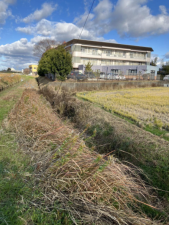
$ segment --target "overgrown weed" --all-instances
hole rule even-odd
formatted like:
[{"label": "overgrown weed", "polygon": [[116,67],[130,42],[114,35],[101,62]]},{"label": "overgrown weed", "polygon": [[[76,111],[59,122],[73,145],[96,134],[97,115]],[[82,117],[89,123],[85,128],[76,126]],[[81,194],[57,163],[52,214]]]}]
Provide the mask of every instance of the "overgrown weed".
[{"label": "overgrown weed", "polygon": [[[10,115],[9,120],[11,126],[15,131],[20,144],[26,151],[31,153],[35,161],[35,177],[39,180],[44,191],[44,200],[46,205],[53,205],[56,200],[71,214],[72,221],[75,218],[80,221],[77,223],[94,224],[136,224],[158,224],[160,223],[148,219],[139,206],[141,202],[151,208],[152,198],[149,193],[149,189],[141,179],[135,169],[119,162],[119,160],[109,154],[101,155],[87,148],[84,142],[76,132],[71,127],[65,126],[62,122],[44,102],[36,91],[26,90],[21,99]],[[32,109],[33,105],[36,105],[36,114]],[[80,119],[84,118],[88,115],[82,113]],[[25,96],[29,96],[28,100],[25,104]],[[55,105],[57,99],[51,98]],[[109,135],[110,131],[105,132],[105,136]],[[51,91],[49,98],[55,93]],[[135,210],[135,212],[131,210],[130,204]],[[60,108],[59,104],[56,110]],[[71,115],[72,118],[75,110]]]},{"label": "overgrown weed", "polygon": [[[91,136],[95,130],[97,131],[94,137],[87,140],[86,143],[90,148],[94,148],[97,152],[102,153],[108,153],[115,149],[114,153],[122,160],[128,161],[142,168],[146,174],[150,179],[145,181],[150,182],[154,187],[164,190],[159,192],[161,196],[165,196],[167,199],[169,187],[169,179],[168,175],[169,169],[168,156],[169,143],[158,137],[137,127],[134,122],[127,119],[128,121],[125,120],[106,112],[99,108],[94,106],[86,101],[84,102],[77,99],[70,94],[65,92],[56,94],[55,90],[48,86],[45,87],[40,90],[48,100],[49,100],[56,111],[59,112],[60,105],[64,106],[64,111],[62,108],[62,112],[61,116],[68,117],[74,124],[77,127],[82,131],[88,123],[89,127],[86,133],[87,135]],[[156,131],[154,127],[150,130],[155,133]],[[148,126],[144,128],[149,131],[150,128]],[[161,130],[162,134],[160,135],[165,135]],[[165,137],[166,139],[169,137]]]}]

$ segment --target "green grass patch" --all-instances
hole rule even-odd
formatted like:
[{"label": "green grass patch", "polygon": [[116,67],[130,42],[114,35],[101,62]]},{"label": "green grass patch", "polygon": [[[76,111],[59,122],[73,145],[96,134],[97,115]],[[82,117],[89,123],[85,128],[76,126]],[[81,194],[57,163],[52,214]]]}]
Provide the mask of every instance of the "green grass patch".
[{"label": "green grass patch", "polygon": [[21,96],[23,92],[23,89],[22,89],[18,87],[22,84],[17,84],[16,86],[5,90],[5,91],[0,92],[0,126],[1,124],[4,119],[8,114],[10,111],[14,106]]},{"label": "green grass patch", "polygon": [[18,147],[13,136],[10,133],[1,135],[0,142],[0,194],[0,224],[3,225],[7,224],[12,225],[14,224],[19,225],[25,224],[24,220],[29,224],[51,224],[55,224],[59,225],[64,224],[73,224],[69,218],[68,214],[63,211],[58,210],[59,204],[56,205],[58,207],[52,206],[50,210],[46,210],[45,204],[43,200],[40,188],[34,184],[33,173],[34,169],[31,165],[29,156],[24,155],[21,151],[18,150]]},{"label": "green grass patch", "polygon": [[155,127],[145,126],[145,128],[144,129],[149,132],[166,140],[169,141],[169,137],[164,136],[168,133],[169,133],[169,132],[168,132],[165,130],[159,130],[159,129]]}]

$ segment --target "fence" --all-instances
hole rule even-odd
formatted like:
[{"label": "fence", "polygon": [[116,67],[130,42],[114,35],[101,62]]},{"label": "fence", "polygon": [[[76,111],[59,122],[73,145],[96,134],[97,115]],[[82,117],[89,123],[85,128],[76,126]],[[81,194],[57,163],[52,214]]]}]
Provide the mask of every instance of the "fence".
[{"label": "fence", "polygon": [[96,72],[84,72],[85,75],[89,78],[96,79],[113,80],[159,80],[161,79],[160,76],[155,76],[155,74],[153,73],[142,74],[134,73],[130,73],[126,75],[120,74],[121,73],[114,74],[116,73],[108,73],[108,74]]},{"label": "fence", "polygon": [[[126,75],[118,74],[114,74],[110,73],[108,74],[96,72],[85,72],[83,73],[87,76],[88,80],[127,80],[125,81],[130,80],[162,80],[160,75],[154,76],[156,75],[152,73],[142,74],[133,73]],[[45,75],[45,76],[53,81],[57,78],[57,75],[50,73],[46,74]]]}]

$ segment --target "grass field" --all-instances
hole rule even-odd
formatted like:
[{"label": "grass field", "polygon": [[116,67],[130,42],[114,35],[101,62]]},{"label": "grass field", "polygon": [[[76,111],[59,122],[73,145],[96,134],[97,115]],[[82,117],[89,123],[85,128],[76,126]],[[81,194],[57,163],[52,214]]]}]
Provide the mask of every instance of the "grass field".
[{"label": "grass field", "polygon": [[156,128],[160,130],[162,129],[169,130],[169,89],[162,87],[156,87],[154,88],[148,88],[132,89],[118,90],[103,92],[95,92],[79,93],[78,96],[90,101],[98,104],[108,111],[119,115],[129,119],[135,122],[142,127],[147,127],[145,126]]}]

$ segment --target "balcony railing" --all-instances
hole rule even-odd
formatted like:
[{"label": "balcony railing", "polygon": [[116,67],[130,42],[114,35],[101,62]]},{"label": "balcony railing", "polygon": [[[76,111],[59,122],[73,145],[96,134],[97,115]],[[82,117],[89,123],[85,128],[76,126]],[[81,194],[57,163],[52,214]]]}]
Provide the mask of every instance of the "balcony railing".
[{"label": "balcony railing", "polygon": [[87,55],[97,55],[101,56],[101,53],[94,52],[88,53],[90,52],[81,52],[82,54]]}]

